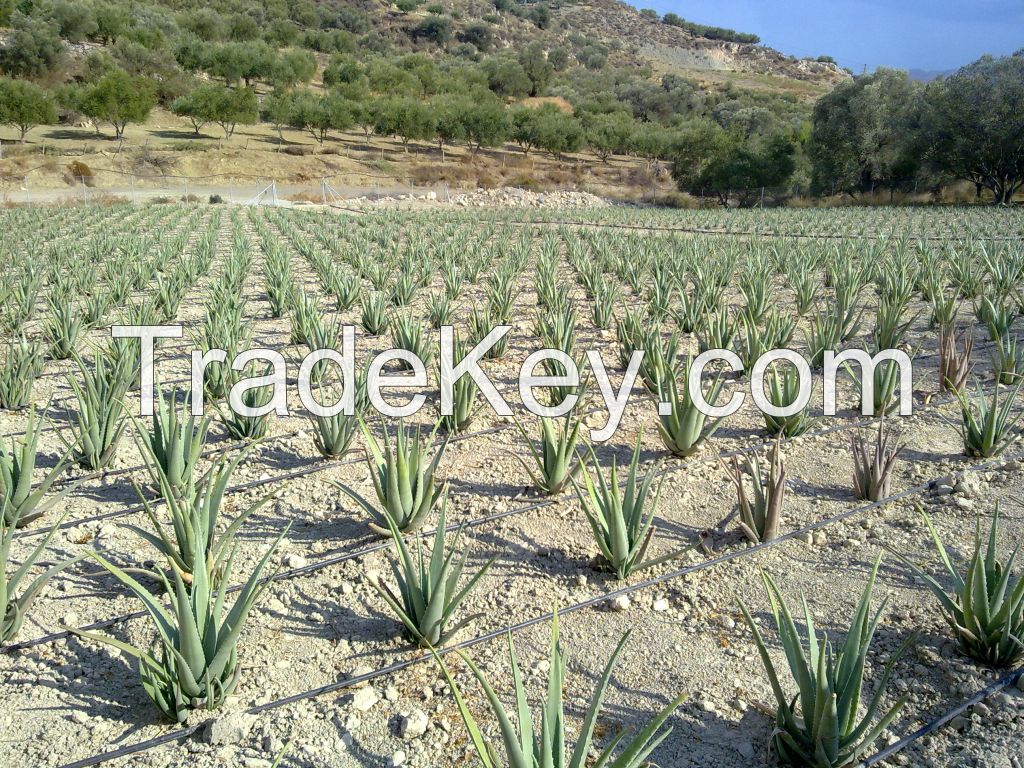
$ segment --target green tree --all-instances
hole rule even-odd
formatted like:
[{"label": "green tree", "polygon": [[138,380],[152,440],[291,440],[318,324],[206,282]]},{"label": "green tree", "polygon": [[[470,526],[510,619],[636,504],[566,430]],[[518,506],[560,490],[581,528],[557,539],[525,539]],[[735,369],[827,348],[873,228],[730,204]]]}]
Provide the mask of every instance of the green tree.
[{"label": "green tree", "polygon": [[519,55],[518,60],[531,82],[530,91],[531,96],[541,95],[547,88],[554,74],[554,67],[548,59],[546,51],[540,42],[533,42],[526,46]]},{"label": "green tree", "polygon": [[789,138],[780,134],[768,138],[754,137],[749,139],[736,132],[727,131],[711,121],[701,120],[688,125],[679,133],[672,149],[673,161],[672,174],[680,190],[699,196],[715,195],[721,205],[728,206],[734,201],[741,206],[747,206],[764,191],[777,191],[787,183],[795,168],[795,146]]},{"label": "green tree", "polygon": [[315,57],[308,51],[293,49],[284,52],[274,60],[269,69],[269,79],[275,88],[289,88],[301,83],[309,83],[316,73],[317,65]]},{"label": "green tree", "polygon": [[52,99],[43,89],[29,82],[2,78],[0,82],[0,124],[12,125],[20,131],[20,139],[23,143],[27,133],[34,127],[40,125],[51,125],[57,122],[56,110]]},{"label": "green tree", "polygon": [[584,132],[581,124],[575,117],[564,112],[554,104],[546,103],[537,108],[521,107],[512,108],[510,119],[510,137],[523,151],[525,156],[533,149],[540,149],[557,158],[563,153],[575,151],[581,148],[584,142]]},{"label": "green tree", "polygon": [[495,147],[501,145],[510,135],[512,124],[508,111],[500,100],[485,90],[482,94],[470,96],[462,115],[467,138],[474,156],[484,147]]},{"label": "green tree", "polygon": [[892,189],[913,185],[918,172],[920,152],[914,141],[916,134],[913,127],[920,112],[921,86],[911,81],[904,71],[881,69],[842,84],[817,102],[813,112],[813,127],[808,152],[813,164],[813,188],[819,192],[872,192],[878,187]]},{"label": "green tree", "polygon": [[353,127],[354,119],[350,103],[335,94],[319,95],[309,91],[295,93],[288,119],[288,126],[306,131],[322,145],[330,131],[343,131]]},{"label": "green tree", "polygon": [[132,25],[131,13],[128,6],[116,3],[101,3],[94,6],[94,12],[97,25],[96,35],[100,42],[107,44],[111,44],[128,32]]},{"label": "green tree", "polygon": [[188,94],[175,100],[171,106],[172,112],[189,119],[198,135],[204,125],[211,122],[219,125],[225,131],[225,138],[232,136],[238,124],[251,125],[258,121],[257,99],[254,90],[247,88],[231,88],[217,84],[209,83],[198,87]]},{"label": "green tree", "polygon": [[529,94],[533,84],[528,74],[521,64],[516,60],[503,57],[495,57],[484,62],[483,68],[488,80],[488,87],[495,93],[501,96],[519,98]]},{"label": "green tree", "polygon": [[82,113],[95,121],[97,125],[106,122],[113,126],[116,138],[122,138],[127,125],[131,123],[140,123],[146,120],[156,101],[151,83],[145,78],[131,76],[119,69],[102,76],[98,81],[91,85],[84,86],[77,99],[77,107]]},{"label": "green tree", "polygon": [[1024,183],[1024,49],[1011,56],[997,58],[986,56],[927,88],[924,122],[923,144],[930,148],[928,155],[931,164],[940,171],[975,184],[978,190],[987,189],[992,193],[994,204],[1008,204]]},{"label": "green tree", "polygon": [[451,94],[443,94],[433,98],[429,103],[435,119],[435,139],[442,157],[442,162],[445,162],[445,146],[467,140],[467,129],[464,116],[471,106],[465,98]]},{"label": "green tree", "polygon": [[387,98],[379,102],[376,111],[375,129],[378,134],[398,136],[407,152],[409,140],[428,140],[434,137],[436,123],[433,112],[427,104],[417,99],[406,97]]},{"label": "green tree", "polygon": [[99,28],[91,7],[85,4],[73,2],[66,0],[55,0],[50,7],[51,20],[56,24],[59,36],[65,40],[77,43],[94,36]]},{"label": "green tree", "polygon": [[586,122],[586,142],[589,147],[603,162],[607,162],[609,157],[616,152],[623,152],[628,150],[634,129],[632,118],[620,111],[607,114],[591,115]]},{"label": "green tree", "polygon": [[439,46],[444,46],[451,40],[453,33],[453,27],[451,17],[432,13],[411,30],[411,34],[416,39],[426,39]]},{"label": "green tree", "polygon": [[630,149],[639,156],[645,159],[649,168],[654,166],[656,162],[669,156],[673,141],[673,135],[669,130],[658,124],[650,123],[636,125],[630,139]]},{"label": "green tree", "polygon": [[16,77],[36,77],[44,74],[54,68],[63,56],[64,46],[56,30],[53,26],[42,19],[26,16],[16,11],[12,20],[12,30],[4,44],[0,49],[0,71]]}]

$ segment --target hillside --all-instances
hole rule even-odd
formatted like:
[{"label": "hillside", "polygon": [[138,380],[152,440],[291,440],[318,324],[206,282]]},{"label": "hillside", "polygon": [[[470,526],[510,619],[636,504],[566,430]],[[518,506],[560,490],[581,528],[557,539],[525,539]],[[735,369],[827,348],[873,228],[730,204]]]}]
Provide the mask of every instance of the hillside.
[{"label": "hillside", "polygon": [[[29,128],[28,143],[43,144],[43,155],[73,156],[85,164],[137,176],[200,175],[245,178],[257,167],[261,175],[295,183],[332,175],[343,185],[365,186],[365,177],[403,184],[448,182],[471,186],[529,182],[544,187],[580,184],[584,176],[600,187],[672,189],[662,164],[677,132],[696,120],[708,120],[759,143],[762,136],[801,134],[813,102],[848,76],[832,63],[796,59],[755,43],[756,35],[690,24],[671,13],[662,18],[615,0],[542,3],[488,0],[309,2],[258,4],[221,0],[205,3],[158,0],[148,3],[57,1],[0,16],[0,73],[37,84],[56,102],[58,127]],[[7,188],[60,183],[68,175],[62,163],[9,144],[19,134],[0,133],[8,147],[0,164]],[[209,115],[191,121],[183,97],[216,85],[232,97],[252,97],[227,120]],[[470,115],[444,139],[444,110],[490,109],[485,135],[475,136]],[[137,91],[149,91],[153,99],[144,119],[110,116]],[[119,95],[85,98],[117,71],[136,80]],[[404,104],[406,114],[415,104],[420,125],[401,127],[392,113]],[[101,146],[111,133],[119,140],[116,152]],[[445,160],[449,152],[463,164],[455,170]],[[224,138],[213,144],[217,123],[224,129]],[[273,152],[274,158],[257,158],[256,151]],[[526,158],[532,148],[546,156]]]}]

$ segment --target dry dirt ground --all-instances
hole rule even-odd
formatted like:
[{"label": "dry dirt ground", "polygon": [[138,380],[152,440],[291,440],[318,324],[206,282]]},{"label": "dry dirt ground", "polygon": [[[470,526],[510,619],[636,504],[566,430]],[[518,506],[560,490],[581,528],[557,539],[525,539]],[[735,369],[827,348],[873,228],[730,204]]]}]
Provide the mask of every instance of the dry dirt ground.
[{"label": "dry dirt ground", "polygon": [[[466,650],[504,693],[510,686],[502,628],[591,600],[592,604],[561,617],[569,659],[567,706],[574,733],[599,670],[623,632],[633,631],[608,696],[601,734],[641,722],[678,693],[686,701],[668,722],[673,732],[651,757],[657,766],[770,766],[767,743],[773,724],[762,711],[772,695],[737,601],[750,605],[780,659],[759,570],[771,572],[791,599],[806,593],[821,628],[843,632],[872,562],[887,547],[934,567],[934,556],[914,504],[922,503],[957,556],[968,555],[976,519],[1001,502],[1005,514],[1002,546],[1008,549],[1024,535],[1020,446],[960,479],[956,474],[979,462],[963,457],[956,404],[936,389],[935,334],[926,327],[927,309],[915,298],[911,343],[918,351],[913,416],[898,420],[903,448],[893,484],[894,493],[914,489],[906,498],[871,509],[852,497],[849,438],[864,427],[846,382],[839,412],[783,445],[789,475],[783,530],[823,523],[816,531],[749,553],[733,522],[735,494],[718,455],[765,444],[764,423],[749,402],[690,460],[667,458],[658,436],[656,406],[638,383],[618,434],[596,450],[602,465],[625,460],[642,429],[643,466],[664,468],[655,551],[686,550],[679,558],[620,582],[595,567],[596,549],[575,495],[538,498],[521,463],[528,451],[511,421],[482,408],[468,433],[451,442],[440,466],[451,492],[450,522],[473,521],[467,532],[473,569],[493,555],[498,560],[460,613],[482,613],[457,639],[463,641],[498,633]],[[458,766],[468,764],[468,740],[438,668],[409,647],[367,579],[390,572],[389,552],[330,480],[373,493],[360,448],[341,462],[319,459],[300,408],[290,418],[274,417],[270,437],[255,447],[236,473],[226,512],[233,515],[269,491],[274,497],[243,529],[239,571],[245,573],[268,542],[290,523],[279,579],[250,621],[241,642],[242,681],[224,713],[195,712],[191,725],[214,719],[218,725],[109,763],[114,766],[268,766],[282,743],[291,742],[284,766]],[[107,648],[67,637],[32,644],[63,625],[84,626],[137,610],[139,604],[106,575],[80,564],[53,581],[17,638],[30,646],[0,655],[2,764],[10,768],[60,766],[176,731],[145,698],[133,661]],[[874,675],[912,630],[921,635],[898,665],[885,704],[906,693],[909,705],[878,742],[881,748],[952,708],[1000,675],[960,656],[930,594],[890,555],[882,566],[874,602],[889,601],[870,658]],[[148,525],[128,479],[146,483],[135,444],[126,436],[110,472],[84,481],[56,513],[67,515],[52,545],[54,559],[92,546],[124,562],[144,563],[154,556],[124,525]],[[1024,692],[1011,686],[896,756],[892,765],[1015,767],[1024,746]],[[244,287],[254,340],[296,358],[301,350],[288,344],[289,321],[270,319],[257,235],[242,213],[255,255]],[[508,357],[482,364],[503,391],[511,391],[520,363],[539,343],[530,333],[536,301],[532,266],[522,276]],[[514,642],[535,702],[545,686],[547,621],[515,632]],[[34,401],[48,402],[57,428],[65,426],[69,364],[48,364]],[[188,375],[185,342],[164,342],[158,350],[158,375],[167,383]],[[598,350],[611,368],[616,357],[615,333],[593,328],[588,311],[581,313],[580,345]],[[201,321],[209,277],[203,276],[184,301],[177,319],[189,328]],[[460,662],[451,662],[478,718],[496,734],[482,697]],[[145,646],[153,636],[146,619],[120,621],[105,631]],[[284,236],[300,285],[322,297],[317,277]],[[326,686],[333,690],[250,716],[244,710]],[[465,286],[455,324],[484,299],[481,283]],[[215,273],[231,245],[230,210],[223,211]],[[978,327],[975,352],[978,374],[988,378],[987,337]],[[15,434],[24,428],[25,414],[0,412],[0,434]],[[360,336],[357,357],[390,346],[389,339]],[[348,678],[407,663],[408,668],[342,688]],[[583,307],[588,305],[565,261],[560,275]],[[322,212],[341,233],[354,224],[348,217]],[[43,530],[37,522],[15,543],[18,552]],[[62,446],[52,431],[40,449],[52,457]],[[217,447],[233,444],[218,424],[209,438]],[[648,587],[643,582],[690,566],[694,569]],[[637,587],[624,601],[603,599],[623,587]],[[779,284],[778,304],[788,308],[793,296]],[[426,290],[420,290],[412,308],[423,317]],[[340,318],[358,324],[358,304]],[[820,413],[820,390],[816,383],[811,409]],[[537,225],[534,241],[550,229]]]},{"label": "dry dirt ground", "polygon": [[[319,199],[323,178],[342,196],[420,192],[515,186],[540,189],[580,188],[608,195],[656,200],[675,192],[666,168],[651,168],[643,159],[613,156],[606,163],[585,152],[555,158],[535,151],[526,156],[513,144],[472,154],[466,146],[445,147],[444,158],[436,145],[412,142],[407,147],[391,137],[365,136],[360,132],[333,135],[322,145],[306,133],[286,129],[280,136],[270,125],[239,126],[233,136],[225,139],[220,128],[208,126],[197,136],[187,121],[158,108],[146,124],[128,126],[123,143],[114,139],[104,127],[99,134],[91,127],[45,126],[32,131],[23,145],[8,131],[0,130],[0,198],[18,202],[42,202],[38,195],[61,189],[69,199],[105,193],[133,201],[162,194],[177,200],[185,195],[207,196],[216,193],[243,202],[273,179],[295,197]],[[84,192],[73,179],[72,163],[82,163],[94,174]]]}]

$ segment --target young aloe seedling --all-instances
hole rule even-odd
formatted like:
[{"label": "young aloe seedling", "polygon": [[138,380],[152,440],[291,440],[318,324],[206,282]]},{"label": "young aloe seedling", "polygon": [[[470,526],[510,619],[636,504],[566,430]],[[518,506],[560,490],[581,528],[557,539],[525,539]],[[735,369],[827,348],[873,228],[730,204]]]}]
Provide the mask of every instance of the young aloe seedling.
[{"label": "young aloe seedling", "polygon": [[892,472],[898,455],[902,449],[901,445],[890,448],[891,432],[886,429],[884,418],[880,419],[873,451],[869,450],[867,442],[862,436],[851,436],[851,447],[854,464],[853,482],[855,498],[877,502],[889,495],[891,486]]},{"label": "young aloe seedling", "polygon": [[557,495],[570,485],[583,466],[576,451],[583,419],[572,420],[571,413],[559,419],[560,427],[556,428],[554,419],[543,416],[540,420],[540,433],[539,448],[535,445],[518,419],[515,422],[534,459],[535,469],[520,459],[534,483],[535,488],[541,493],[550,496]]},{"label": "young aloe seedling", "polygon": [[[358,492],[344,484],[332,483],[359,505],[371,518],[370,528],[384,536],[390,535],[391,522],[404,534],[412,533],[422,526],[444,491],[444,485],[437,480],[436,471],[447,446],[447,438],[429,461],[419,430],[407,430],[403,420],[399,420],[393,445],[385,425],[383,444],[379,443],[362,421],[360,425],[366,441],[366,457],[379,505],[374,505]],[[436,425],[430,434],[431,439],[437,433]]]},{"label": "young aloe seedling", "polygon": [[54,565],[31,581],[26,588],[22,589],[23,582],[27,581],[29,572],[35,565],[59,528],[60,520],[56,523],[29,554],[16,566],[11,560],[11,551],[19,518],[9,508],[7,502],[0,503],[0,607],[4,608],[0,626],[0,645],[12,641],[18,633],[31,606],[51,579],[78,559],[74,558]]},{"label": "young aloe seedling", "polygon": [[[537,766],[562,766],[569,768],[642,768],[655,749],[671,734],[671,728],[658,733],[663,724],[686,697],[681,695],[662,708],[648,724],[636,732],[626,731],[618,733],[591,763],[591,755],[593,739],[603,703],[617,661],[630,635],[626,633],[619,642],[600,676],[582,723],[582,728],[569,755],[566,750],[570,742],[566,727],[564,693],[566,662],[560,636],[557,611],[552,621],[547,692],[540,727],[535,728],[519,665],[512,642],[512,634],[508,635],[510,669],[513,682],[517,712],[518,730],[489,682],[477,666],[465,654],[460,654],[481,686],[498,723],[504,749],[511,767],[526,768]],[[435,652],[435,657],[452,691],[475,752],[482,768],[498,768],[502,765],[495,749],[487,740],[469,708],[462,692],[441,657]]]},{"label": "young aloe seedling", "polygon": [[447,494],[442,502],[429,559],[425,559],[422,540],[417,537],[415,561],[394,521],[388,518],[398,560],[392,562],[392,570],[400,595],[395,595],[389,587],[379,581],[371,582],[383,599],[403,623],[411,639],[424,647],[439,647],[481,614],[470,615],[457,623],[451,624],[453,614],[471,593],[496,559],[492,557],[460,590],[459,585],[469,550],[459,551],[462,528],[458,529],[447,551],[445,546]]},{"label": "young aloe seedling", "polygon": [[981,662],[997,668],[1004,668],[1015,664],[1024,654],[1024,575],[1012,576],[1020,544],[1016,545],[1005,564],[998,560],[996,550],[998,540],[999,512],[998,505],[994,512],[987,542],[983,542],[980,516],[977,522],[973,553],[964,574],[954,566],[931,520],[919,506],[919,511],[928,529],[936,549],[952,584],[949,590],[902,554],[895,553],[928,587],[939,602],[942,611],[964,653]]},{"label": "young aloe seedling", "polygon": [[[766,478],[762,473],[760,460],[754,455],[746,455],[743,468],[736,456],[732,456],[728,469],[737,491],[740,528],[747,539],[756,544],[774,539],[778,535],[781,512],[785,495],[785,470],[782,457],[780,436],[769,451],[768,460],[769,470]],[[748,495],[744,478],[745,474],[750,476],[752,481],[752,495]]]},{"label": "young aloe seedling", "polygon": [[36,418],[34,406],[29,413],[24,435],[19,439],[12,436],[9,449],[0,441],[0,504],[6,511],[0,525],[14,525],[23,526],[39,518],[61,501],[75,488],[77,484],[70,484],[58,493],[46,499],[47,494],[69,463],[67,451],[58,461],[55,467],[48,472],[37,486],[33,487],[33,477],[37,462],[39,441],[44,428],[43,421]]},{"label": "young aloe seedling", "polygon": [[589,472],[584,471],[583,475],[586,494],[574,480],[574,483],[581,505],[591,527],[594,539],[607,565],[619,579],[624,579],[633,573],[677,557],[681,551],[674,551],[656,558],[644,559],[656,530],[653,522],[661,484],[651,492],[658,469],[650,470],[640,482],[637,477],[641,440],[641,435],[637,440],[624,488],[620,486],[618,467],[613,457],[609,480],[602,473],[592,446],[589,451],[598,482],[594,482]]},{"label": "young aloe seedling", "polygon": [[131,576],[94,551],[86,553],[139,598],[155,626],[160,650],[159,657],[135,645],[101,634],[68,627],[68,631],[85,639],[109,645],[139,660],[142,687],[164,715],[177,722],[185,722],[190,709],[218,710],[237,687],[242,671],[238,658],[239,638],[250,612],[271,583],[272,579],[261,579],[262,573],[286,533],[287,528],[267,550],[242,587],[233,605],[227,610],[226,600],[235,551],[214,563],[214,570],[220,574],[216,584],[206,568],[197,568],[188,587],[177,570],[172,571],[173,583],[161,574],[162,583],[170,602],[169,608]]}]

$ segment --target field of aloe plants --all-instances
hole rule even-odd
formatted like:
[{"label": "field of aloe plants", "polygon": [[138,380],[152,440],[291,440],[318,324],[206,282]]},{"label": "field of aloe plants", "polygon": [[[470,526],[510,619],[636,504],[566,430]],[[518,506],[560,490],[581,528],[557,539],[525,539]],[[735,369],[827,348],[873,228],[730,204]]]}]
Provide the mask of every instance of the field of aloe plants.
[{"label": "field of aloe plants", "polygon": [[[1024,746],[1024,565],[1014,558],[1023,533],[1024,214],[979,208],[700,212],[609,207],[596,210],[338,211],[152,205],[0,210],[0,672],[0,763],[5,766],[609,766],[1017,766]],[[288,359],[290,384],[309,350],[340,348],[346,324],[356,327],[355,415],[313,415],[288,387],[290,415],[239,416],[226,403],[235,383],[266,370],[211,364],[201,387],[207,415],[190,414],[192,351],[274,349]],[[392,346],[417,353],[428,371],[427,406],[406,419],[383,418],[371,407],[363,361]],[[764,415],[749,396],[749,373],[764,351],[795,349],[815,373],[808,407],[781,415]],[[439,331],[454,325],[458,359],[500,324],[513,328],[480,364],[514,412],[496,415],[469,375],[455,382],[452,413],[438,415]],[[523,408],[517,385],[523,361],[542,347],[558,349],[580,364],[584,377],[536,394],[548,406],[576,397],[569,414],[539,418]],[[821,370],[827,350],[905,350],[913,360],[910,416],[898,415],[902,369],[890,360],[865,377],[857,363],[840,369],[835,416],[824,416]],[[111,339],[110,326],[173,324],[185,333],[156,343],[157,413],[139,414],[141,351],[137,339]],[[644,353],[620,426],[606,442],[590,441],[608,418],[584,355],[599,352],[618,391],[633,353]],[[746,390],[743,407],[721,419],[700,413],[686,384],[694,356],[719,347],[736,352],[745,370],[706,369],[700,391],[714,405]],[[767,402],[785,407],[802,393],[795,367],[775,363],[764,378]],[[337,366],[317,362],[311,377],[324,402],[343,392]],[[250,407],[271,403],[270,385],[243,393]],[[399,403],[417,392],[406,387],[386,396]],[[565,374],[563,364],[547,360],[543,373]]]}]

